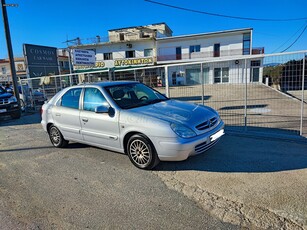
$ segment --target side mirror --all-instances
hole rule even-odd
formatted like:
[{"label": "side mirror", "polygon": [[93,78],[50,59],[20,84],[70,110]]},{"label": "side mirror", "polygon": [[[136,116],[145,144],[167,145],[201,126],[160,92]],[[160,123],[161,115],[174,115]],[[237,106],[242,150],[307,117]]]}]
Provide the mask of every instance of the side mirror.
[{"label": "side mirror", "polygon": [[109,108],[111,107],[104,105],[102,105],[95,108],[95,113],[108,113],[109,112]]},{"label": "side mirror", "polygon": [[108,105],[102,105],[95,108],[95,113],[108,113],[109,116],[112,117],[115,115],[115,111],[114,108],[113,108]]}]

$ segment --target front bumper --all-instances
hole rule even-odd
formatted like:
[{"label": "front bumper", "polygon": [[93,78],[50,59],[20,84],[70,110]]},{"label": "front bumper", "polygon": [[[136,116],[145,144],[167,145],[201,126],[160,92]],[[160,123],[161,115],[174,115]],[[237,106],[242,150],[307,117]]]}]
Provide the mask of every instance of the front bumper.
[{"label": "front bumper", "polygon": [[180,138],[172,138],[168,139],[164,138],[151,138],[155,146],[158,156],[161,161],[181,161],[186,159],[190,156],[200,154],[204,152],[212,147],[218,142],[220,138],[224,133],[224,124],[222,120],[219,125],[212,130],[206,133],[197,136],[193,138],[186,139]]},{"label": "front bumper", "polygon": [[0,107],[0,116],[4,116],[11,115],[13,113],[19,112],[19,108],[17,103],[11,103],[7,104],[1,104]]}]

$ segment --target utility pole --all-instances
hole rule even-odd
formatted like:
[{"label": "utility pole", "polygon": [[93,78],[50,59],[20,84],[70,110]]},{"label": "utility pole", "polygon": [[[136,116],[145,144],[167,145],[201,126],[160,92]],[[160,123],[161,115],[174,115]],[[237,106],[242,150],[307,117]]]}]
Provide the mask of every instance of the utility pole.
[{"label": "utility pole", "polygon": [[16,4],[7,4],[6,5],[5,0],[0,0],[1,2],[2,11],[4,27],[5,34],[6,38],[8,53],[10,63],[11,73],[13,85],[14,94],[17,99],[18,104],[20,110],[20,100],[17,82],[16,70],[15,68],[14,57],[12,48],[10,32],[7,14],[6,7],[9,6],[19,6]]}]

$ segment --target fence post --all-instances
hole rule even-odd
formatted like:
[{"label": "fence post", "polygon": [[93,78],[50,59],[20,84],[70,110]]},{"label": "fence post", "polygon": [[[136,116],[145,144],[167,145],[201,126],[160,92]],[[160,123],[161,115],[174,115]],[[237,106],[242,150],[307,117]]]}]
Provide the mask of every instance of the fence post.
[{"label": "fence post", "polygon": [[244,101],[245,99],[244,106],[244,123],[245,131],[247,131],[247,59],[245,59],[245,67],[244,69],[245,73],[244,71],[245,77],[245,91],[244,98],[245,96]]},{"label": "fence post", "polygon": [[169,97],[170,97],[169,85],[168,72],[168,66],[167,65],[164,67],[165,71],[165,82],[166,96]]},{"label": "fence post", "polygon": [[63,77],[59,76],[60,80],[60,90],[64,89],[63,88],[63,85],[62,78]]},{"label": "fence post", "polygon": [[303,60],[302,77],[302,87],[301,104],[301,112],[300,117],[301,115],[300,120],[300,136],[304,135],[303,134],[303,120],[304,112],[303,114],[304,110],[304,92],[305,84],[304,86],[305,78],[305,63],[306,57],[304,52],[303,56]]},{"label": "fence post", "polygon": [[201,71],[200,72],[201,76],[201,80],[202,94],[201,101],[202,99],[202,105],[204,105],[204,83],[203,68],[203,63],[201,63]]},{"label": "fence post", "polygon": [[134,80],[137,81],[136,74],[136,70],[134,68]]},{"label": "fence post", "polygon": [[54,78],[55,82],[55,95],[58,91],[57,80],[57,77]]}]

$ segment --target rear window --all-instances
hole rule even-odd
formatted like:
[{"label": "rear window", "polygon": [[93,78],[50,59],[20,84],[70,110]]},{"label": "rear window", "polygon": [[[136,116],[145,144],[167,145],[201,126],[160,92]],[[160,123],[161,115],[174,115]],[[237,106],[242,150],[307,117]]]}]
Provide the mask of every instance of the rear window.
[{"label": "rear window", "polygon": [[76,89],[71,89],[69,90],[62,96],[61,101],[61,106],[64,107],[76,109],[79,109],[79,105],[80,97],[82,89],[80,88],[74,88]]}]

